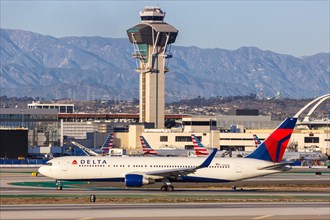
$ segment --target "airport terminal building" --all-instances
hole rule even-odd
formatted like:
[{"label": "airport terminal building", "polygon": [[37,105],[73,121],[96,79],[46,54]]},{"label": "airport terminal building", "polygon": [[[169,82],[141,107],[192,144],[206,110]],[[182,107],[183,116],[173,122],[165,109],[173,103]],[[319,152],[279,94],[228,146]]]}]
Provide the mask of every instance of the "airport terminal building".
[{"label": "airport terminal building", "polygon": [[[221,150],[229,150],[250,151],[255,149],[255,144],[253,138],[253,134],[257,134],[262,142],[282,121],[272,121],[269,116],[231,115],[224,115],[213,117],[191,116],[184,116],[176,119],[177,126],[167,129],[152,129],[148,128],[142,123],[133,122],[117,123],[106,119],[98,118],[101,114],[94,114],[87,120],[79,120],[71,121],[76,117],[72,113],[72,117],[69,121],[67,113],[64,119],[56,109],[27,109],[7,108],[1,109],[0,120],[0,126],[4,129],[13,129],[22,128],[27,129],[28,135],[28,143],[25,147],[31,149],[39,146],[42,153],[51,153],[50,147],[61,146],[65,146],[69,143],[64,139],[78,140],[79,143],[84,144],[90,148],[98,148],[104,141],[108,134],[114,133],[114,147],[126,149],[127,153],[135,154],[142,151],[140,140],[139,136],[143,136],[154,149],[170,148],[171,149],[192,149],[191,134],[194,134],[200,138],[203,145],[208,148],[217,148]],[[330,154],[329,149],[330,140],[329,135],[329,126],[315,127],[309,130],[307,126],[297,126],[290,140],[289,149],[293,151],[321,151],[319,152]]]},{"label": "airport terminal building", "polygon": [[[6,140],[6,145],[1,144],[1,148],[5,148],[26,149],[26,151],[29,149],[39,148],[46,153],[48,152],[50,146],[61,146],[61,131],[60,122],[58,118],[58,111],[55,109],[31,109],[9,108],[0,108],[0,128],[9,132],[9,135],[14,137],[14,139],[20,139],[20,135],[16,136],[15,134],[20,130],[23,130],[27,132],[27,143],[19,143],[16,141],[12,141]],[[22,157],[26,157],[25,153]],[[17,156],[21,156],[18,153]],[[2,138],[1,142],[4,140]]]}]

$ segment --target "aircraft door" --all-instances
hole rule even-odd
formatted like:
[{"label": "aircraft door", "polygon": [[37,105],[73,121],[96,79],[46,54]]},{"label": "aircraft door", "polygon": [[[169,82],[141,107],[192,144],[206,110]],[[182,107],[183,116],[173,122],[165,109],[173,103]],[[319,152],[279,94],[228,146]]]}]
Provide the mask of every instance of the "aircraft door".
[{"label": "aircraft door", "polygon": [[67,171],[68,169],[68,163],[67,162],[63,162],[62,165],[62,171]]},{"label": "aircraft door", "polygon": [[241,173],[241,164],[240,163],[236,163],[236,173]]}]

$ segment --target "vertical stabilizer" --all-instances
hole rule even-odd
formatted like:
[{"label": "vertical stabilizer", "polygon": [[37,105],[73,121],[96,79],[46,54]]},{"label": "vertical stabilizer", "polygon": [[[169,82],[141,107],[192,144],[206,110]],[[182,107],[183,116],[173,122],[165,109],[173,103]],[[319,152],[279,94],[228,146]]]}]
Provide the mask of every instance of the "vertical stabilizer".
[{"label": "vertical stabilizer", "polygon": [[259,147],[246,157],[247,158],[252,158],[269,161],[276,162],[281,162],[283,157],[283,155],[288,145],[291,135],[292,134],[297,121],[297,118],[286,118],[277,128]]},{"label": "vertical stabilizer", "polygon": [[110,134],[107,138],[103,145],[102,145],[101,149],[103,153],[108,153],[111,148],[112,150],[113,145],[113,141],[114,135],[112,134]]},{"label": "vertical stabilizer", "polygon": [[198,138],[193,134],[191,134],[191,136],[194,148],[196,155],[197,156],[207,156],[209,153],[206,148],[202,145]]},{"label": "vertical stabilizer", "polygon": [[140,136],[140,139],[143,150],[143,153],[146,155],[158,155],[158,154],[155,150],[154,151],[148,143],[143,136]]},{"label": "vertical stabilizer", "polygon": [[255,134],[254,133],[253,138],[255,145],[255,147],[258,148],[260,146],[261,142],[257,135]]}]

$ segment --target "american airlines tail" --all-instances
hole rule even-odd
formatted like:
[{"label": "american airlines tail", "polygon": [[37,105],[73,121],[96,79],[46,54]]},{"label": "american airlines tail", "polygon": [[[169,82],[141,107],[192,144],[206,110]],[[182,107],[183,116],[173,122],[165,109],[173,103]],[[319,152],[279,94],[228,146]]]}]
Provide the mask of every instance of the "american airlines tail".
[{"label": "american airlines tail", "polygon": [[191,136],[194,148],[196,155],[197,156],[207,156],[209,153],[206,148],[202,145],[198,138],[193,134],[191,134]]},{"label": "american airlines tail", "polygon": [[297,120],[297,118],[288,118],[280,124],[277,128],[259,147],[246,157],[247,158],[252,158],[261,160],[270,161],[276,163],[278,163],[282,161],[283,155],[288,145],[289,141]]},{"label": "american airlines tail", "polygon": [[143,136],[140,136],[141,146],[142,144],[143,153],[146,155],[158,155],[158,154],[155,150],[154,151],[148,143]]},{"label": "american airlines tail", "polygon": [[113,141],[114,135],[112,134],[110,134],[107,138],[103,145],[102,145],[101,149],[103,153],[109,153],[109,150],[112,149],[113,145]]},{"label": "american airlines tail", "polygon": [[257,149],[260,145],[261,144],[260,140],[256,134],[253,134],[253,139],[256,147]]}]

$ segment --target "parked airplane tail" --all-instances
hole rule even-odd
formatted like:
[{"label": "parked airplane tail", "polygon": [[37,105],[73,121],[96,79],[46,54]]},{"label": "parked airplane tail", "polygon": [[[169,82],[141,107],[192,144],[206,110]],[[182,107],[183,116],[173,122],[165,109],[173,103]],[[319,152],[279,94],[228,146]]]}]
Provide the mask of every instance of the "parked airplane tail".
[{"label": "parked airplane tail", "polygon": [[112,134],[110,134],[107,138],[105,142],[104,143],[101,148],[102,152],[104,152],[108,153],[110,149],[112,149],[114,135]]},{"label": "parked airplane tail", "polygon": [[256,134],[254,134],[253,137],[254,142],[257,149],[259,147],[261,143],[260,140]]},{"label": "parked airplane tail", "polygon": [[154,151],[148,143],[143,136],[140,136],[140,139],[143,150],[144,155],[145,154],[158,155],[158,154],[155,150]]},{"label": "parked airplane tail", "polygon": [[191,134],[192,141],[194,146],[194,151],[195,149],[196,156],[207,156],[209,153],[206,148],[202,145],[198,138],[193,134]]},{"label": "parked airplane tail", "polygon": [[246,157],[247,158],[252,158],[269,161],[276,162],[281,162],[286,148],[287,148],[290,138],[295,126],[297,119],[298,118],[286,118],[277,128],[259,147]]}]

